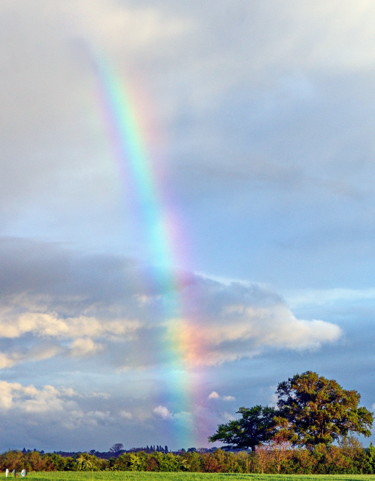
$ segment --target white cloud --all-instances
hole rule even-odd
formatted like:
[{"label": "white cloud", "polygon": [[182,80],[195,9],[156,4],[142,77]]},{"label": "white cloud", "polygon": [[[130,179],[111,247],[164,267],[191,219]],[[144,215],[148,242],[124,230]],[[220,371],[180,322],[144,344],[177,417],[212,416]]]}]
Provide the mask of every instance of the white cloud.
[{"label": "white cloud", "polygon": [[180,346],[185,361],[193,365],[213,365],[255,356],[265,349],[275,349],[308,350],[320,348],[323,344],[337,341],[342,333],[338,326],[324,321],[318,320],[307,321],[296,318],[286,304],[273,292],[258,285],[244,286],[235,284],[224,286],[218,282],[210,285],[203,285],[201,288],[207,303],[201,305],[200,319],[205,319],[205,323],[183,322],[176,322],[175,326],[171,326],[172,336]]},{"label": "white cloud", "polygon": [[171,412],[166,406],[160,405],[153,409],[153,413],[158,417],[164,420],[172,420],[177,423],[180,424],[187,424],[192,422],[192,416],[190,412],[184,411]]},{"label": "white cloud", "polygon": [[173,415],[167,407],[160,405],[153,409],[153,411],[155,414],[163,419],[172,419],[173,417]]},{"label": "white cloud", "polygon": [[[57,423],[63,428],[70,430],[77,430],[83,426],[90,427],[118,422],[118,414],[112,402],[107,396],[98,401],[97,393],[87,393],[83,396],[71,388],[60,388],[50,385],[46,385],[40,388],[33,385],[25,385],[0,380],[0,407],[5,417],[16,416],[36,426],[42,425],[46,422],[51,422],[55,427]],[[121,419],[129,420],[133,417],[129,411],[123,410],[119,414]],[[88,408],[93,402],[97,405],[96,409]],[[99,408],[101,403],[105,408]]]},{"label": "white cloud", "polygon": [[81,357],[86,356],[93,355],[102,350],[105,347],[101,344],[95,342],[89,338],[77,338],[71,343],[70,348],[70,352],[73,357]]},{"label": "white cloud", "polygon": [[24,386],[18,383],[11,383],[4,381],[0,381],[0,404],[2,408],[7,410],[16,409],[22,412],[33,413],[37,413],[56,412],[65,410],[67,406],[72,404],[70,399],[75,396],[74,390],[68,389],[59,390],[51,385],[46,385],[41,390],[32,385]]},{"label": "white cloud", "polygon": [[225,401],[234,401],[235,399],[235,397],[230,395],[221,395],[215,391],[213,391],[209,394],[208,399],[219,399]]},{"label": "white cloud", "polygon": [[22,360],[22,356],[21,354],[13,353],[9,355],[8,355],[4,353],[0,353],[0,369],[8,368],[13,366]]},{"label": "white cloud", "polygon": [[[84,316],[80,316],[76,318],[64,317],[59,317],[53,312],[48,313],[44,312],[28,312],[21,314],[11,313],[9,306],[0,313],[0,327],[1,337],[6,338],[16,338],[28,333],[32,333],[41,337],[55,337],[59,338],[80,337],[106,337],[115,339],[119,336],[131,334],[141,327],[140,321],[122,320],[103,320],[92,317]],[[23,309],[27,309],[27,304]],[[22,306],[18,305],[18,309]]]}]

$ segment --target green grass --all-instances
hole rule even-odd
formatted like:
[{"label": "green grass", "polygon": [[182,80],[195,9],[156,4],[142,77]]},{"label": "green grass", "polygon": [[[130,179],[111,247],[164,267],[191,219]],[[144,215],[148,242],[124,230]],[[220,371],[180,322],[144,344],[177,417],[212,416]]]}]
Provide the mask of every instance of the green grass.
[{"label": "green grass", "polygon": [[47,472],[39,473],[33,472],[29,473],[25,481],[127,481],[226,481],[296,481],[300,480],[305,481],[375,481],[375,475],[271,475],[251,474],[199,473],[180,473],[158,472],[131,472],[115,471],[113,472]]}]

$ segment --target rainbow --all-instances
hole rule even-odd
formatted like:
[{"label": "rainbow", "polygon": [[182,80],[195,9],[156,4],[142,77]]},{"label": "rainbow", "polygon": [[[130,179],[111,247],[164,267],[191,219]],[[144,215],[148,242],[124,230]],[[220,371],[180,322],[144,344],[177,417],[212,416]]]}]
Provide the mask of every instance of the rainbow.
[{"label": "rainbow", "polygon": [[197,423],[194,419],[195,402],[194,393],[198,390],[193,382],[189,367],[190,362],[198,355],[199,347],[194,339],[192,326],[197,324],[188,318],[190,300],[184,294],[183,278],[177,273],[179,265],[184,265],[186,243],[179,221],[166,197],[166,193],[158,167],[147,149],[147,140],[142,129],[142,116],[137,104],[136,97],[115,72],[106,59],[95,56],[94,65],[99,87],[99,96],[118,164],[137,214],[138,225],[147,248],[143,256],[148,264],[153,266],[151,281],[165,299],[161,315],[165,324],[165,336],[159,347],[167,358],[167,366],[164,379],[170,398],[174,405],[178,405],[181,416],[178,432],[173,433],[176,441],[185,443],[185,447],[195,446],[198,441]]}]

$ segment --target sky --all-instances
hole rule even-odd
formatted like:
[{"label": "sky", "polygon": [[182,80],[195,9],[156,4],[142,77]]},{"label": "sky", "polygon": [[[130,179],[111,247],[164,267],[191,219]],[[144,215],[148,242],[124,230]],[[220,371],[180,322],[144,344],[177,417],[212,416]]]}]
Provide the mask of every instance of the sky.
[{"label": "sky", "polygon": [[221,0],[180,2],[164,0],[3,0],[0,6],[1,126],[0,185],[0,449],[106,450],[119,441],[127,448],[150,445],[168,445],[170,449],[211,446],[207,440],[219,424],[232,420],[240,406],[274,405],[276,385],[299,372],[314,371],[360,393],[362,405],[375,410],[374,360],[375,268],[375,196],[373,188],[375,176],[375,60],[374,3],[369,0]]}]

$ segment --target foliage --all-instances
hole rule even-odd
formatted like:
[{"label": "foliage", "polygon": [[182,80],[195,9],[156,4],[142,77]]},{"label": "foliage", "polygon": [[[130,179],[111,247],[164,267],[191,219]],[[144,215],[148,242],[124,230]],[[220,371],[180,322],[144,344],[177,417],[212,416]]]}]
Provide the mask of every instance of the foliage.
[{"label": "foliage", "polygon": [[219,425],[216,433],[209,438],[209,442],[222,441],[228,445],[225,447],[234,447],[238,449],[246,449],[250,448],[254,451],[257,446],[270,440],[274,434],[275,424],[274,420],[276,413],[275,409],[271,407],[265,407],[258,405],[251,408],[241,407],[238,412],[242,417],[237,420],[233,420],[226,424]]},{"label": "foliage", "polygon": [[[0,455],[0,470],[15,469],[19,472],[25,467],[28,471],[28,477],[34,478],[32,471],[49,471],[48,480],[53,481],[84,481],[86,472],[89,476],[86,481],[103,480],[112,481],[132,478],[132,472],[145,472],[160,473],[162,479],[168,479],[167,474],[177,472],[182,476],[188,471],[189,477],[183,479],[194,480],[201,473],[211,473],[212,476],[226,473],[233,479],[240,475],[262,473],[297,475],[356,474],[375,474],[375,448],[371,445],[366,450],[354,438],[347,438],[338,446],[329,446],[321,444],[311,449],[293,448],[286,442],[279,443],[273,442],[258,448],[256,452],[227,452],[219,449],[209,453],[192,451],[177,454],[160,452],[146,453],[142,451],[126,453],[112,460],[100,459],[88,453],[79,453],[73,457],[63,458],[56,454],[43,454],[36,452],[9,451]],[[59,478],[54,477],[54,472],[60,470]],[[70,471],[74,478],[70,477]],[[125,470],[127,475],[122,474]]]},{"label": "foliage", "polygon": [[95,456],[87,453],[81,453],[75,458],[76,466],[75,470],[82,471],[96,471],[100,470],[102,465],[103,465],[103,460],[99,459]]},{"label": "foliage", "polygon": [[278,436],[289,439],[295,445],[316,446],[320,444],[329,445],[351,433],[357,433],[366,436],[370,436],[373,419],[373,414],[364,407],[359,407],[360,395],[356,390],[345,390],[334,380],[329,380],[311,371],[308,371],[302,374],[298,374],[279,384],[276,392],[278,397],[278,414],[276,420],[279,425]]},{"label": "foliage", "polygon": [[366,468],[364,472],[369,473],[375,473],[375,448],[371,442],[370,445],[368,449],[366,450],[365,467]]},{"label": "foliage", "polygon": [[225,443],[224,448],[250,449],[254,452],[257,446],[266,444],[272,441],[279,443],[290,442],[295,446],[301,446],[312,447],[321,444],[330,445],[346,438],[352,433],[356,433],[366,436],[370,435],[373,422],[373,414],[364,407],[359,406],[360,395],[357,391],[344,389],[334,380],[327,379],[314,372],[308,371],[302,374],[298,374],[279,384],[277,388],[277,408],[265,407],[258,405],[251,408],[241,407],[237,413],[242,417],[218,426],[216,433],[209,437],[210,442],[221,441]]},{"label": "foliage", "polygon": [[[228,446],[238,448],[236,452],[214,448],[209,452],[199,452],[194,449],[171,454],[167,447],[155,446],[141,450],[136,449],[126,452],[120,443],[114,444],[108,453],[99,453],[93,450],[88,453],[42,453],[35,451],[8,451],[0,455],[0,472],[6,470],[19,472],[27,468],[29,478],[36,481],[121,481],[125,479],[142,481],[147,473],[150,477],[146,479],[201,480],[204,472],[214,480],[230,475],[233,480],[244,479],[247,474],[252,473],[252,480],[265,479],[261,474],[286,475],[304,475],[304,479],[316,480],[315,475],[324,475],[323,481],[328,474],[344,476],[348,475],[375,474],[375,447],[371,444],[366,450],[350,434],[355,432],[369,437],[374,415],[363,407],[359,407],[360,397],[358,392],[343,389],[336,381],[327,379],[313,372],[307,371],[279,384],[277,390],[277,408],[265,407],[258,405],[251,408],[241,407],[238,412],[240,418],[218,426],[217,432],[210,437],[210,441],[224,441]],[[34,477],[33,471],[49,472],[48,477]],[[59,478],[54,476],[54,471],[64,472]],[[85,473],[90,473],[90,478],[85,477]],[[125,476],[120,474],[124,471],[128,472]],[[179,477],[174,477],[174,473],[179,473]]]}]

